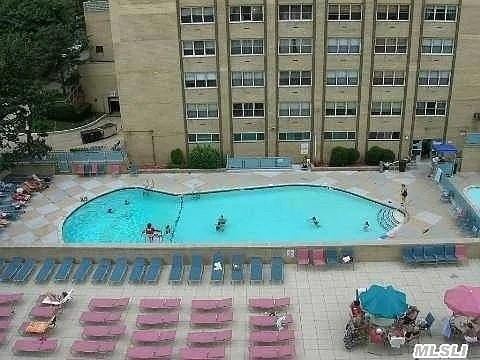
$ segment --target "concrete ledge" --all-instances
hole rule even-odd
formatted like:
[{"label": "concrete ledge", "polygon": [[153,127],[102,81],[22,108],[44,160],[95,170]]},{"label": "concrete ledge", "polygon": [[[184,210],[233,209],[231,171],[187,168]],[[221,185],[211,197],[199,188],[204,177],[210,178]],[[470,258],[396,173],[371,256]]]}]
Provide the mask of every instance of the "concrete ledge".
[{"label": "concrete ledge", "polygon": [[311,171],[378,171],[379,167],[380,166],[371,166],[367,165],[363,166],[359,165],[360,166],[354,166],[336,167],[330,166],[312,167]]},{"label": "concrete ledge", "polygon": [[204,259],[204,264],[209,264],[213,253],[220,250],[224,255],[228,264],[233,254],[245,254],[247,263],[251,257],[256,256],[263,258],[264,262],[269,263],[272,256],[282,256],[286,263],[296,263],[296,258],[289,256],[290,250],[301,247],[314,248],[341,248],[350,247],[354,249],[355,258],[357,262],[402,261],[402,250],[404,246],[454,243],[466,245],[468,258],[480,258],[480,239],[459,238],[457,239],[432,239],[421,244],[414,241],[408,241],[392,244],[387,241],[376,244],[358,244],[352,245],[346,244],[330,245],[294,244],[287,246],[226,246],[218,246],[214,247],[170,244],[134,244],[130,245],[104,244],[100,246],[85,246],[71,245],[55,246],[45,245],[23,246],[9,246],[3,243],[0,249],[3,258],[9,258],[15,256],[31,257],[42,262],[47,257],[54,257],[58,260],[66,256],[74,256],[78,262],[83,257],[89,257],[97,261],[102,257],[113,258],[120,256],[127,256],[132,262],[135,257],[143,256],[148,258],[158,256],[162,257],[165,263],[170,263],[171,255],[178,252],[185,256],[184,262],[189,265],[192,254],[202,255]]}]

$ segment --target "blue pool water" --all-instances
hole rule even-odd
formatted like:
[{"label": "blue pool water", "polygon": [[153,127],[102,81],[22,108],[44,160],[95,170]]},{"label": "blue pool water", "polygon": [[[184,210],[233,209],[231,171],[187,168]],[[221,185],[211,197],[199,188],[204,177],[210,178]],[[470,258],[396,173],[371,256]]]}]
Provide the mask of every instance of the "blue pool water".
[{"label": "blue pool water", "polygon": [[465,191],[468,197],[475,207],[480,210],[480,187],[478,186],[474,186],[467,188]]},{"label": "blue pool water", "polygon": [[[127,188],[114,191],[91,200],[77,209],[64,221],[62,233],[65,243],[144,243],[146,239],[142,232],[149,221],[156,228],[163,228],[168,224],[174,228],[174,235],[163,239],[165,243],[186,244],[237,244],[284,244],[293,243],[350,242],[376,240],[383,236],[396,225],[394,219],[400,219],[402,215],[396,210],[370,200],[336,189],[316,186],[290,185],[284,186],[203,193],[197,198],[191,195],[179,196],[136,188]],[[224,232],[216,232],[215,225],[221,213],[228,220]],[[313,215],[320,221],[320,227],[314,226],[309,220]],[[363,230],[364,221],[369,221],[370,227],[368,231]],[[108,213],[110,207],[113,211]]]}]

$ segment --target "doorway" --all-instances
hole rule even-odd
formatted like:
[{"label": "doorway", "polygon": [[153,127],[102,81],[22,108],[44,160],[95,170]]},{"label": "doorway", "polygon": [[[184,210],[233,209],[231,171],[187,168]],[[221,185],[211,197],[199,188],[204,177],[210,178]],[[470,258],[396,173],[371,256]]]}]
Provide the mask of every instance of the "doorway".
[{"label": "doorway", "polygon": [[109,113],[112,114],[119,114],[120,112],[120,107],[119,98],[117,97],[109,97],[108,100]]}]

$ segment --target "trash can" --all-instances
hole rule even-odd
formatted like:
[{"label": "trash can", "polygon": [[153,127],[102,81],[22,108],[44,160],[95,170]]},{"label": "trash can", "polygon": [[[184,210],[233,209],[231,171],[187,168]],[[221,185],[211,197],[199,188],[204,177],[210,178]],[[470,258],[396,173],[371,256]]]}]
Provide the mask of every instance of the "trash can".
[{"label": "trash can", "polygon": [[399,160],[399,172],[404,172],[406,171],[407,161],[408,160]]}]

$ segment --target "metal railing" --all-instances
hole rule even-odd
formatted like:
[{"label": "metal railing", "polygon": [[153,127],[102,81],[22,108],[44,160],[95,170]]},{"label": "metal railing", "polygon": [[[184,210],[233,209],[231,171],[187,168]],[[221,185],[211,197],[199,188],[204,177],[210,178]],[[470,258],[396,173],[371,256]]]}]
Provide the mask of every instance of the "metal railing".
[{"label": "metal railing", "polygon": [[85,1],[83,4],[84,12],[97,12],[108,11],[109,9],[109,2],[107,1]]},{"label": "metal railing", "polygon": [[227,157],[227,169],[233,170],[234,169],[285,169],[292,168],[292,160],[287,157]]}]

